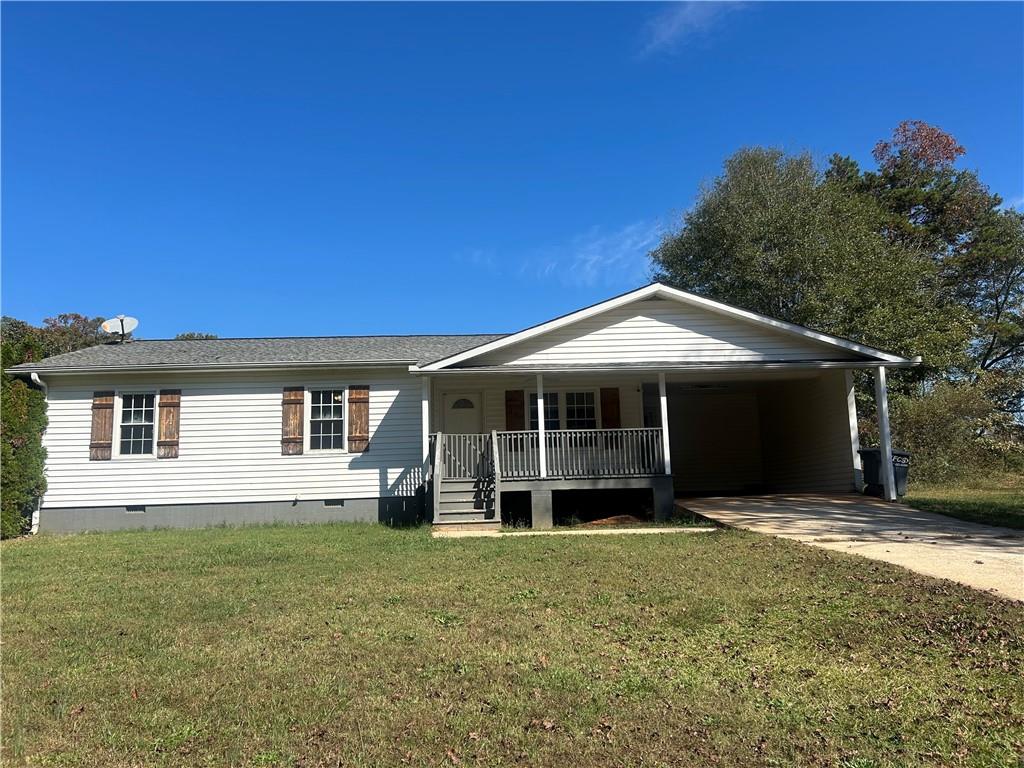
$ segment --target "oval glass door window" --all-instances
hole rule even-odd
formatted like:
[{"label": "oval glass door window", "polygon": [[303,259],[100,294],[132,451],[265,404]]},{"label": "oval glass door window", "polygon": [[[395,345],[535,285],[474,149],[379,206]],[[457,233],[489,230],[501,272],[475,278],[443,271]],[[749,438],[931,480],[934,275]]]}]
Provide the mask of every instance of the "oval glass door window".
[{"label": "oval glass door window", "polygon": [[475,407],[474,403],[467,398],[459,398],[451,405],[452,409],[471,409]]}]

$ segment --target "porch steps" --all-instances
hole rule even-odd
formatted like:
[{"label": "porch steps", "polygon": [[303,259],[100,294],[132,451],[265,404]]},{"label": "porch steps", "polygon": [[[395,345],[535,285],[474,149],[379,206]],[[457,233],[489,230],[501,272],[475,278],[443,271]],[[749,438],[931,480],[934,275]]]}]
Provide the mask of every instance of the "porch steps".
[{"label": "porch steps", "polygon": [[494,522],[493,494],[489,494],[480,480],[454,479],[442,479],[436,501],[438,506],[435,522],[443,525],[452,523],[467,524],[488,524]]},{"label": "porch steps", "polygon": [[438,433],[434,438],[431,454],[431,492],[433,496],[434,522],[442,526],[500,527],[498,492],[498,479],[495,474],[494,450],[495,440],[494,433],[487,435],[480,434],[448,435]]}]

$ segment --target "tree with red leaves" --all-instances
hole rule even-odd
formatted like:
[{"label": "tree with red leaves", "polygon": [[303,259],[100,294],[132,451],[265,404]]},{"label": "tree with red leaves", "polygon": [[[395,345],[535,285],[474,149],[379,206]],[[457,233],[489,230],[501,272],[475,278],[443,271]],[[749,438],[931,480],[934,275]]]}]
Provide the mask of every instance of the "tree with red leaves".
[{"label": "tree with red leaves", "polygon": [[935,169],[951,166],[958,158],[966,153],[965,148],[950,134],[937,127],[918,120],[907,120],[900,123],[894,131],[891,141],[880,140],[876,144],[872,154],[881,168],[891,170],[901,163],[908,161],[922,168]]}]

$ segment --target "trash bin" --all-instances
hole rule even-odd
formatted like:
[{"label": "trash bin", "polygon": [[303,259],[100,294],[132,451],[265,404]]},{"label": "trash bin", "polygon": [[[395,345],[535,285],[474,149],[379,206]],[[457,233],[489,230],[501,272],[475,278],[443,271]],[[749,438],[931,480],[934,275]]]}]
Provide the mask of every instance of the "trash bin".
[{"label": "trash bin", "polygon": [[[884,488],[881,469],[882,461],[880,448],[859,450],[862,460],[864,481],[866,485],[864,493],[881,497],[884,493]],[[907,489],[907,481],[910,462],[910,455],[907,451],[892,450],[892,459],[896,491],[897,496],[905,496]]]}]

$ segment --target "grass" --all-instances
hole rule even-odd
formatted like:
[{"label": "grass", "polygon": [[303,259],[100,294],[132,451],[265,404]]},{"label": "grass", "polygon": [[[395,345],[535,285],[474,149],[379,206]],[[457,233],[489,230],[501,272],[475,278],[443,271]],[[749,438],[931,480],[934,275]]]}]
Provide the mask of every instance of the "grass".
[{"label": "grass", "polygon": [[1015,765],[1024,747],[1024,607],[879,563],[735,530],[703,535],[560,537],[432,540],[426,531],[356,525],[142,532],[38,538],[3,544],[3,761],[5,765],[88,766],[380,766],[399,765],[816,766]]},{"label": "grass", "polygon": [[906,502],[923,511],[933,512],[969,521],[1024,530],[1024,476],[1006,475],[998,478],[955,486],[910,485]]}]

